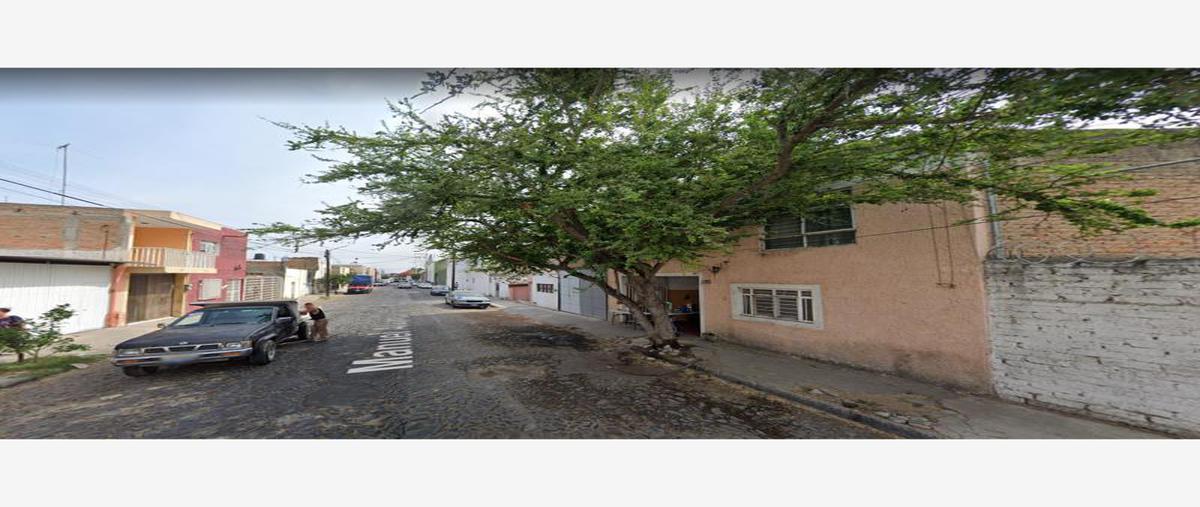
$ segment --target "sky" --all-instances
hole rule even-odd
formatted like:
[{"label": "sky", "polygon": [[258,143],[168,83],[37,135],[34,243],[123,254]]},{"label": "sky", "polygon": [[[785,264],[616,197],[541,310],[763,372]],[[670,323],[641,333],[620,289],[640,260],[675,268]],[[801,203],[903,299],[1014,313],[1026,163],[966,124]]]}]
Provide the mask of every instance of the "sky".
[{"label": "sky", "polygon": [[[390,114],[385,101],[415,95],[425,74],[420,70],[127,70],[105,69],[61,70],[1,69],[0,74],[0,177],[57,191],[61,184],[61,158],[56,146],[69,142],[67,194],[115,207],[169,209],[239,228],[278,221],[297,224],[316,215],[323,202],[340,203],[355,195],[350,184],[308,184],[301,180],[327,166],[307,153],[287,151],[288,132],[269,121],[299,124],[331,124],[366,132],[374,131]],[[394,272],[421,265],[418,245],[389,246],[381,251],[367,241],[332,244],[335,262],[359,262]],[[0,181],[0,198],[10,202],[59,203],[59,197]],[[322,246],[303,247],[299,252],[251,238],[250,253],[265,253],[270,258],[321,254]]]}]

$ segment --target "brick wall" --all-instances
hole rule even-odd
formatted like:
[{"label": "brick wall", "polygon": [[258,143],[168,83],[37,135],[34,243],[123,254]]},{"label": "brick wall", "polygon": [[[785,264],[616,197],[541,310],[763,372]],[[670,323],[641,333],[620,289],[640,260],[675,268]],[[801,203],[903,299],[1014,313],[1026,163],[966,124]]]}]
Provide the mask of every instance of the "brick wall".
[{"label": "brick wall", "polygon": [[128,217],[120,210],[63,206],[49,206],[22,204],[0,204],[0,238],[4,238],[1,248],[6,250],[87,251],[124,250],[128,243],[131,226]]},{"label": "brick wall", "polygon": [[[1002,223],[1003,239],[1011,253],[1027,257],[1047,256],[1114,257],[1146,256],[1153,257],[1200,257],[1200,227],[1185,229],[1145,228],[1081,239],[1076,229],[1057,216],[1044,219],[1040,217]],[[1099,189],[1154,189],[1159,194],[1147,198],[1144,207],[1155,217],[1169,221],[1200,217],[1200,162],[1196,162],[1127,173],[1130,179],[1107,181],[1092,188]],[[1141,147],[1086,160],[1094,162],[1111,162],[1117,169],[1200,157],[1200,139],[1161,147]]]},{"label": "brick wall", "polygon": [[987,269],[994,383],[997,394],[1004,398],[1177,433],[1200,435],[1200,259],[1165,259],[1127,263],[1059,265],[1025,264],[1012,261],[988,261]]}]

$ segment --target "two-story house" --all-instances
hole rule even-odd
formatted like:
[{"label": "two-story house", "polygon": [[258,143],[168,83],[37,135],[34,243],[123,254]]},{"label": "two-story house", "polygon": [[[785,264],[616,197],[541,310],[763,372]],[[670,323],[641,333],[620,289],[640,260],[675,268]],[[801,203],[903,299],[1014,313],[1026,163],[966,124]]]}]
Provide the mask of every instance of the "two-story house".
[{"label": "two-story house", "polygon": [[[68,332],[123,325],[127,323],[180,315],[188,310],[189,294],[198,284],[191,276],[212,278],[220,275],[217,252],[208,251],[200,238],[240,234],[217,223],[171,211],[5,203],[0,205],[0,304],[27,318],[35,317],[59,304],[68,303],[77,313],[63,328]],[[239,240],[233,239],[229,248],[236,251]],[[243,235],[239,245],[246,248]]]}]

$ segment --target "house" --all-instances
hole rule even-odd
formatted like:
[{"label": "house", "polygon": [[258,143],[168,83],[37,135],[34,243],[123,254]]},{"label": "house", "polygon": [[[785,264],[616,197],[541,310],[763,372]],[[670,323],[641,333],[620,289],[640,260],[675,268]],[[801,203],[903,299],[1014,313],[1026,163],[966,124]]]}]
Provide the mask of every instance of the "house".
[{"label": "house", "polygon": [[532,277],[519,277],[521,278],[501,279],[498,283],[497,297],[503,299],[507,299],[519,301],[532,301]]},{"label": "house", "polygon": [[[986,209],[955,204],[887,204],[833,208],[805,217],[777,217],[737,244],[729,255],[714,255],[692,265],[672,261],[658,273],[659,289],[674,310],[690,303],[700,311],[691,331],[751,346],[944,384],[974,392],[993,393],[1007,399],[1182,434],[1200,434],[1200,350],[1196,343],[1200,320],[1200,229],[1148,229],[1083,238],[1061,219],[1040,217],[997,224],[982,223]],[[1187,141],[1164,147],[1142,147],[1090,160],[1116,163],[1120,167],[1154,166],[1130,172],[1131,180],[1103,184],[1160,191],[1145,206],[1156,216],[1179,221],[1200,216],[1200,141]],[[536,303],[551,306],[560,295],[556,276],[534,276]],[[610,274],[610,282],[623,287],[621,278]]]},{"label": "house", "polygon": [[310,274],[308,270],[291,267],[292,265],[288,259],[274,261],[262,260],[247,260],[246,274],[260,277],[267,277],[274,287],[267,291],[271,296],[264,296],[265,299],[295,299],[311,293]]},{"label": "house", "polygon": [[[212,300],[225,300],[229,285],[237,285],[242,276],[237,262],[218,264],[220,247],[232,254],[244,258],[245,236],[220,224],[172,211],[4,203],[0,209],[0,300],[26,318],[37,316],[56,305],[67,302],[77,314],[65,324],[64,331],[71,332],[181,315],[200,295],[202,280],[220,279],[221,294]],[[209,296],[216,282],[207,282]]]},{"label": "house", "polygon": [[[608,295],[601,289],[590,282],[571,275],[563,270],[532,275],[531,279],[532,289],[531,300],[533,304],[557,310],[600,319],[606,319],[609,313],[610,304]],[[615,302],[610,306],[615,309]]]},{"label": "house", "polygon": [[379,279],[379,272],[377,268],[363,265],[356,263],[348,264],[334,265],[337,270],[335,273],[340,272],[341,274],[358,275],[368,275],[375,279]]},{"label": "house", "polygon": [[190,310],[195,308],[194,303],[203,303],[237,301],[242,299],[243,280],[246,274],[245,265],[248,238],[245,233],[223,226],[218,230],[197,230],[192,233],[192,250],[216,255],[216,273],[202,273],[192,274],[187,282],[190,287],[185,298]]},{"label": "house", "polygon": [[469,261],[460,259],[447,258],[437,259],[430,255],[426,261],[426,270],[423,276],[435,285],[443,285],[461,290],[477,292],[488,296],[495,297],[499,294],[501,279],[479,268]]},{"label": "house", "polygon": [[687,316],[694,331],[749,345],[812,358],[943,383],[974,391],[988,391],[991,383],[982,261],[988,252],[986,226],[953,227],[957,221],[982,218],[985,210],[956,205],[913,205],[891,204],[838,207],[808,218],[778,217],[756,234],[738,241],[729,256],[714,256],[692,266],[673,261],[659,272],[659,289],[671,302],[673,311],[689,304],[696,311]]},{"label": "house", "polygon": [[317,290],[318,280],[324,279],[326,269],[322,260],[318,257],[288,257],[283,260],[285,260],[287,268],[304,270],[307,273],[305,277],[305,283],[309,288],[310,292]]}]

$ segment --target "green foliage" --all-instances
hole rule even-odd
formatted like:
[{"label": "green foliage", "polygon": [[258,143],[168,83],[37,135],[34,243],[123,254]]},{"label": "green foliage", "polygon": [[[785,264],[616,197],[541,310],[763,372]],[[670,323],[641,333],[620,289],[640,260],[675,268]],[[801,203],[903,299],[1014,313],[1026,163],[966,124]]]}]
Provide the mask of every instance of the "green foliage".
[{"label": "green foliage", "polygon": [[61,334],[61,326],[62,322],[72,317],[74,313],[69,304],[63,304],[55,307],[42,314],[39,318],[29,321],[27,329],[12,328],[0,329],[0,353],[12,353],[18,355],[18,361],[22,361],[27,357],[37,360],[43,352],[60,353],[88,350],[91,346],[75,343],[73,338]]},{"label": "green foliage", "polygon": [[347,274],[336,274],[327,277],[316,280],[316,281],[320,286],[324,287],[326,283],[332,283],[331,288],[334,288],[346,285],[351,281],[353,275]]},{"label": "green foliage", "polygon": [[[626,272],[636,284],[650,279],[669,259],[692,263],[728,248],[769,216],[845,202],[875,204],[889,203],[976,202],[988,191],[1013,204],[990,219],[1007,219],[1029,210],[1060,215],[1087,232],[1138,227],[1195,225],[1194,221],[1165,223],[1137,207],[1146,190],[1094,191],[1092,184],[1122,175],[1088,158],[1134,146],[1160,144],[1200,136],[1200,74],[1192,70],[1080,69],[780,69],[713,73],[704,86],[682,87],[668,71],[595,69],[545,69],[431,73],[422,94],[477,98],[476,109],[430,118],[410,98],[391,105],[393,116],[377,133],[361,134],[341,128],[283,125],[294,133],[291,150],[339,151],[349,155],[312,179],[318,182],[356,181],[361,199],[325,209],[316,224],[272,224],[253,231],[297,241],[384,235],[391,242],[418,240],[501,273],[522,274],[562,268],[588,279],[582,270]],[[1125,130],[1086,130],[1100,124],[1121,124]],[[854,192],[829,192],[851,183]]]}]

